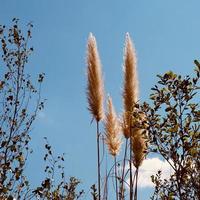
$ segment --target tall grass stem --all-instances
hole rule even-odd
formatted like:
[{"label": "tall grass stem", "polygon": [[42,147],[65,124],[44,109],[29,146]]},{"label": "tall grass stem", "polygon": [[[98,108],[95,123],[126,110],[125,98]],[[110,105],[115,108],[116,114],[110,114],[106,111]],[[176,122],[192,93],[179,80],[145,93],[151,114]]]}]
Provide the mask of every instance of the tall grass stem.
[{"label": "tall grass stem", "polygon": [[99,200],[101,200],[101,176],[100,161],[100,145],[99,140],[100,136],[99,129],[99,121],[96,121],[97,129],[97,162],[98,176],[98,194]]},{"label": "tall grass stem", "polygon": [[116,200],[118,200],[118,177],[117,168],[116,155],[114,158],[115,171],[115,175],[116,187]]},{"label": "tall grass stem", "polygon": [[126,138],[125,148],[124,153],[123,165],[122,169],[122,173],[121,182],[122,180],[121,187],[120,196],[120,200],[123,200],[124,198],[124,175],[125,171],[126,157],[127,153],[128,139]]}]

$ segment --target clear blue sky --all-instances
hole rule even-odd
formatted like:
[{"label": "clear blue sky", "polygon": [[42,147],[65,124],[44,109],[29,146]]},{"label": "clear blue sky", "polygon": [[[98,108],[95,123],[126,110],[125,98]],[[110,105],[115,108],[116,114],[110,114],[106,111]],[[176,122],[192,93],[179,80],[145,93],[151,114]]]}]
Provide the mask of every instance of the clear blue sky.
[{"label": "clear blue sky", "polygon": [[[86,109],[87,105],[85,93],[86,83],[86,78],[85,74],[86,70],[85,60],[86,44],[89,32],[92,32],[96,37],[103,67],[106,91],[110,93],[113,98],[114,103],[118,112],[122,110],[121,96],[122,78],[123,46],[126,32],[129,32],[134,41],[137,50],[138,60],[138,67],[140,83],[140,92],[142,100],[147,100],[151,87],[156,81],[156,74],[171,70],[173,70],[177,73],[186,74],[192,73],[193,66],[193,60],[200,58],[200,11],[200,0],[94,0],[4,0],[0,0],[0,24],[10,24],[12,17],[20,18],[22,25],[32,21],[34,25],[32,44],[35,50],[29,62],[29,69],[34,76],[40,72],[46,72],[46,77],[43,87],[42,96],[47,99],[46,105],[44,111],[34,125],[32,133],[32,145],[34,152],[27,168],[34,185],[43,177],[41,171],[43,167],[41,151],[43,151],[43,137],[47,136],[50,142],[56,149],[57,153],[66,152],[66,169],[68,175],[74,175],[82,180],[84,187],[88,188],[95,181],[96,173],[95,167],[96,161],[95,125],[90,125],[91,117]],[[143,195],[143,199],[147,198]]]}]

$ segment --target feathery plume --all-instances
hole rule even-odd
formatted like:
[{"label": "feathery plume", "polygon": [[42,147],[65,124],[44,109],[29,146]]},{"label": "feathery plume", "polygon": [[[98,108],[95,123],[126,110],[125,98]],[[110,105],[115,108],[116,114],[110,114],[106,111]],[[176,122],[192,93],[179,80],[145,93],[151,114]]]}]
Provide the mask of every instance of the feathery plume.
[{"label": "feathery plume", "polygon": [[138,129],[136,130],[135,128],[135,132],[134,136],[131,136],[131,146],[132,144],[131,148],[133,152],[133,162],[134,166],[138,169],[139,167],[142,163],[144,159],[146,152],[147,147],[146,140],[144,137],[143,133],[144,129]]},{"label": "feathery plume", "polygon": [[108,148],[109,151],[112,156],[116,156],[119,153],[121,144],[121,139],[119,135],[120,133],[120,128],[118,119],[116,115],[114,107],[112,101],[111,97],[108,97],[107,106],[107,110],[108,108],[106,115],[104,124],[106,135],[106,141]]},{"label": "feathery plume", "polygon": [[134,104],[138,101],[138,92],[139,94],[138,86],[137,67],[137,62],[135,50],[130,37],[128,33],[127,32],[125,45],[124,64],[124,90],[123,94],[124,104],[124,108],[126,112],[131,112]]},{"label": "feathery plume", "polygon": [[132,123],[131,120],[132,122],[132,117],[130,112],[128,113],[129,112],[124,112],[121,120],[121,127],[125,138],[128,139],[130,136],[130,123]]},{"label": "feathery plume", "polygon": [[140,109],[136,109],[133,114],[133,124],[132,129],[134,133],[135,134],[131,136],[131,149],[133,153],[133,163],[136,168],[137,168],[141,165],[146,153],[147,147],[147,129],[148,127],[146,115],[141,111],[138,110]]},{"label": "feathery plume", "polygon": [[123,126],[122,124],[123,131],[125,138],[129,138],[131,133],[130,134],[131,117],[134,105],[137,103],[138,99],[138,95],[139,91],[138,86],[137,67],[137,62],[135,50],[132,42],[130,37],[128,33],[126,35],[125,49],[124,56],[124,67],[123,65],[124,73],[124,80],[123,99],[124,108],[123,121]]},{"label": "feathery plume", "polygon": [[87,97],[89,106],[88,108],[91,113],[96,120],[97,121],[98,121],[102,120],[104,116],[103,105],[104,90],[101,68],[101,64],[97,48],[96,40],[94,36],[90,33],[87,46],[87,74],[88,78],[87,89]]}]

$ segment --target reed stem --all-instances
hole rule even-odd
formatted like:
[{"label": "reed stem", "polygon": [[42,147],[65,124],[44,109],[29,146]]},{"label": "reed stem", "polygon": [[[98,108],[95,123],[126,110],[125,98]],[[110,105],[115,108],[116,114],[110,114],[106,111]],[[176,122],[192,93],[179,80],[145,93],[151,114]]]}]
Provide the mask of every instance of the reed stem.
[{"label": "reed stem", "polygon": [[138,176],[139,168],[136,168],[136,172],[134,173],[136,173],[136,177],[135,188],[134,196],[134,200],[137,200],[137,190],[138,180]]},{"label": "reed stem", "polygon": [[116,200],[118,200],[118,186],[117,173],[117,168],[116,155],[114,158],[115,171],[115,175],[116,187]]},{"label": "reed stem", "polygon": [[122,172],[122,176],[121,180],[122,182],[120,194],[120,200],[123,200],[124,198],[124,180],[125,166],[126,160],[127,148],[128,144],[128,140],[126,137],[125,149],[124,154],[123,165]]},{"label": "reed stem", "polygon": [[133,183],[132,180],[133,182],[132,175],[132,148],[131,150],[132,142],[130,137],[130,158],[129,162],[130,174],[130,200],[134,199],[133,198]]},{"label": "reed stem", "polygon": [[101,180],[100,164],[100,145],[99,138],[100,140],[99,125],[99,121],[97,121],[97,162],[98,176],[98,194],[99,200],[101,200],[101,183],[100,178]]}]

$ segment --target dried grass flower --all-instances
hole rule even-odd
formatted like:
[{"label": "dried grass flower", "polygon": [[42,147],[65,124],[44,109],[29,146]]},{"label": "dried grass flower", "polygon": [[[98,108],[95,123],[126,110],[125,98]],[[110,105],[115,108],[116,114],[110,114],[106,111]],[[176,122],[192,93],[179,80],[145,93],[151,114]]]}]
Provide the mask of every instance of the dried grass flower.
[{"label": "dried grass flower", "polygon": [[124,110],[123,119],[123,123],[122,125],[123,131],[125,138],[129,138],[131,134],[131,130],[130,128],[132,121],[132,114],[134,107],[134,106],[138,101],[139,90],[138,87],[137,66],[137,60],[135,51],[134,46],[128,33],[126,35],[125,47],[124,56],[124,64],[123,68],[124,70],[124,79],[123,98]]},{"label": "dried grass flower", "polygon": [[99,121],[103,119],[104,115],[103,105],[104,93],[104,87],[102,75],[100,58],[99,55],[98,51],[95,37],[90,33],[87,46],[87,75],[88,79],[87,86],[87,97],[89,106],[88,108],[91,113],[96,120],[97,121]]},{"label": "dried grass flower", "polygon": [[106,141],[108,148],[109,152],[112,156],[116,156],[119,153],[121,144],[120,129],[119,121],[116,114],[112,101],[111,97],[108,97],[107,106],[107,110],[104,124],[106,136]]},{"label": "dried grass flower", "polygon": [[147,149],[147,141],[144,134],[145,130],[143,129],[135,129],[135,133],[134,136],[131,136],[131,149],[133,153],[133,163],[136,168],[140,168],[139,167],[142,163],[145,157]]}]

